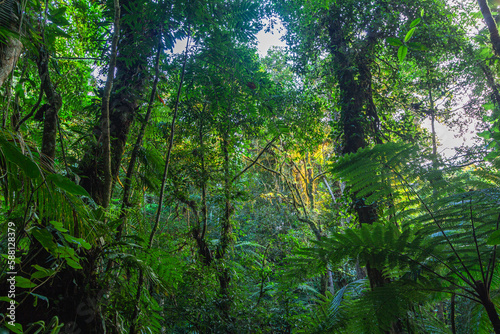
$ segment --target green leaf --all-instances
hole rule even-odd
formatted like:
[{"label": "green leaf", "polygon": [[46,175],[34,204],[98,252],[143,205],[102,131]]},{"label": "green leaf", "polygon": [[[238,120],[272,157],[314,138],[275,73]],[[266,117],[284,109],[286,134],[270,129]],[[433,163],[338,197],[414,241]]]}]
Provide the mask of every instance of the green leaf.
[{"label": "green leaf", "polygon": [[[496,150],[490,152],[483,158],[487,161],[492,161],[498,157],[499,156],[499,152]],[[495,142],[492,142],[492,144],[495,144]]]},{"label": "green leaf", "polygon": [[418,18],[414,20],[413,20],[410,25],[410,28],[413,28],[420,23],[421,19],[422,18]]},{"label": "green leaf", "polygon": [[65,7],[60,7],[62,8],[58,8],[53,10],[49,10],[51,16],[57,16],[64,15],[66,11],[67,8]]},{"label": "green leaf", "polygon": [[491,137],[491,132],[488,130],[481,132],[477,134],[478,136],[483,138],[486,139],[490,139]]},{"label": "green leaf", "polygon": [[52,181],[58,187],[64,190],[69,193],[76,195],[90,197],[90,196],[86,190],[69,179],[59,174],[51,174],[47,176],[47,179]]},{"label": "green leaf", "polygon": [[416,27],[413,27],[413,28],[409,30],[404,39],[404,42],[407,42],[413,35],[415,31]]},{"label": "green leaf", "polygon": [[50,20],[57,26],[65,26],[70,25],[69,21],[63,16],[53,16],[55,17],[50,17]]},{"label": "green leaf", "polygon": [[27,176],[31,178],[37,178],[41,175],[37,165],[30,159],[20,152],[19,149],[4,139],[5,138],[0,138],[0,148],[3,153],[8,161],[10,161],[20,167]]},{"label": "green leaf", "polygon": [[403,45],[398,50],[398,58],[401,63],[404,59],[405,59],[407,54],[408,48],[407,46]]},{"label": "green leaf", "polygon": [[290,133],[290,130],[286,123],[282,121],[277,121],[277,125],[280,133],[285,133],[283,134]]},{"label": "green leaf", "polygon": [[56,36],[67,38],[72,38],[72,36],[68,34],[64,31],[58,27],[56,26],[52,26],[52,33]]},{"label": "green leaf", "polygon": [[50,224],[54,226],[55,229],[61,232],[68,232],[68,230],[64,228],[62,223],[60,222],[54,221],[50,221]]},{"label": "green leaf", "polygon": [[401,46],[403,45],[403,41],[402,43],[398,38],[391,37],[388,37],[386,40],[390,45],[395,46]]},{"label": "green leaf", "polygon": [[75,269],[83,269],[83,267],[76,261],[70,258],[65,258],[66,261],[68,265]]},{"label": "green leaf", "polygon": [[493,55],[492,49],[488,47],[483,47],[485,48],[480,49],[478,55],[477,53],[476,59],[480,59],[482,60],[487,59],[492,57]]},{"label": "green leaf", "polygon": [[46,303],[47,301],[47,306],[49,306],[49,299],[46,297],[38,294],[32,293],[30,292],[31,295],[35,297],[35,299],[40,299],[45,301]]},{"label": "green leaf", "polygon": [[15,279],[16,279],[16,283],[15,285],[16,287],[25,288],[32,288],[37,286],[38,285],[32,282],[28,279],[24,277],[20,276],[16,276]]},{"label": "green leaf", "polygon": [[424,45],[420,43],[414,42],[408,42],[407,44],[409,48],[419,51],[425,51],[429,49]]},{"label": "green leaf", "polygon": [[75,255],[75,251],[72,247],[68,246],[66,246],[58,245],[58,247],[55,253],[56,253],[58,257],[67,258],[72,258],[76,260],[78,260],[76,256]]},{"label": "green leaf", "polygon": [[421,13],[421,17],[423,17],[425,12],[424,9],[422,9],[420,15]]},{"label": "green leaf", "polygon": [[91,248],[91,245],[82,238],[77,238],[68,234],[64,234],[64,237],[68,242],[75,243],[84,248],[88,250]]},{"label": "green leaf", "polygon": [[485,109],[483,110],[493,110],[494,108],[494,104],[492,103],[486,103],[481,106]]},{"label": "green leaf", "polygon": [[33,265],[34,268],[38,270],[32,274],[31,277],[32,278],[36,278],[38,279],[50,276],[52,276],[56,271],[52,269],[47,269],[42,267],[38,265]]},{"label": "green leaf", "polygon": [[487,244],[490,245],[499,245],[500,243],[500,230],[496,230],[490,235],[487,241]]},{"label": "green leaf", "polygon": [[7,322],[4,323],[5,327],[6,327],[13,332],[17,334],[23,334],[23,332],[24,332],[21,324],[19,323],[15,323],[14,326],[11,325]]},{"label": "green leaf", "polygon": [[40,243],[47,251],[52,252],[56,250],[57,246],[53,240],[53,238],[50,232],[45,229],[35,228],[32,233],[32,234]]}]

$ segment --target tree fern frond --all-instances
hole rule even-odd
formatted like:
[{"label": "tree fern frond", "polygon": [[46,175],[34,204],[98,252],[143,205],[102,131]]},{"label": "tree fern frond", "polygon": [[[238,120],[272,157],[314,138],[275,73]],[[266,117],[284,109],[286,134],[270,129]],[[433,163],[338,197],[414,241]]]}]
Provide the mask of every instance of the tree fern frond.
[{"label": "tree fern frond", "polygon": [[[432,291],[439,291],[457,294],[481,305],[485,297],[480,288],[481,284],[498,286],[498,268],[493,268],[497,260],[496,247],[487,243],[489,236],[500,228],[500,217],[498,211],[500,200],[500,191],[498,187],[499,174],[494,171],[480,170],[474,173],[459,172],[438,167],[435,161],[420,153],[417,146],[389,143],[358,151],[340,158],[332,169],[335,174],[352,185],[351,192],[355,197],[378,208],[378,222],[371,225],[364,224],[357,230],[346,229],[343,233],[335,233],[317,242],[313,242],[313,247],[303,250],[301,254],[307,258],[326,259],[333,267],[348,258],[356,258],[383,272],[385,276],[393,278],[391,282],[366,292],[355,301],[357,307],[351,307],[362,314],[373,314],[372,318],[360,321],[369,324],[368,328],[357,328],[356,332],[367,332],[374,327],[387,329],[397,319],[401,320],[413,304],[406,296],[414,294],[414,300],[425,300],[424,296]],[[422,322],[422,315],[413,315],[413,326],[423,331],[447,333],[448,329],[439,322],[435,322],[426,314],[427,322]],[[390,316],[388,321],[377,315],[377,310],[382,310]],[[391,308],[385,311],[385,306],[390,304]],[[349,317],[357,317],[352,311]]]}]

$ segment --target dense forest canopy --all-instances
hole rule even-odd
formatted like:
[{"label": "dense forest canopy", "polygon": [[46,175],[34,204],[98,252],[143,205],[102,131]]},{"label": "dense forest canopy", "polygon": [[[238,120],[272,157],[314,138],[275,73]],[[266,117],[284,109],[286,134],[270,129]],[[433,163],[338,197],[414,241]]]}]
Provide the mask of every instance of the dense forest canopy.
[{"label": "dense forest canopy", "polygon": [[[0,3],[0,238],[0,332],[22,333],[500,333],[500,268],[496,249],[500,243],[500,37],[496,23],[500,20],[500,3],[496,0],[205,0],[91,0],[5,0]],[[444,125],[459,136],[477,139],[457,148],[454,156],[442,156],[436,128]],[[265,56],[258,56],[256,34],[282,25],[286,47],[272,47]],[[183,41],[181,52],[172,52]]]}]

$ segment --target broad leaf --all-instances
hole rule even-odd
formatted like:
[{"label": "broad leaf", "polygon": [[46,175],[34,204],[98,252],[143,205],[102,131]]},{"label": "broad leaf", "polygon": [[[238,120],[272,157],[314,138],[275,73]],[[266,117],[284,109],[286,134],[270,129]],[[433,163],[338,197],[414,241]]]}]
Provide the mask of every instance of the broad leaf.
[{"label": "broad leaf", "polygon": [[405,59],[407,54],[408,48],[405,44],[398,49],[398,58],[401,63],[404,59]]},{"label": "broad leaf", "polygon": [[403,45],[403,41],[402,43],[398,38],[391,37],[388,37],[386,40],[390,45],[395,46],[401,46]]},{"label": "broad leaf", "polygon": [[68,265],[75,269],[83,269],[83,267],[76,261],[70,258],[65,258],[66,261]]},{"label": "broad leaf", "polygon": [[20,276],[16,276],[16,287],[25,288],[32,288],[37,286],[38,285],[32,282],[28,279],[24,277]]},{"label": "broad leaf", "polygon": [[429,49],[424,45],[420,43],[416,42],[408,42],[407,45],[412,49],[419,51],[425,51]]},{"label": "broad leaf", "polygon": [[500,243],[500,230],[496,230],[490,235],[487,241],[487,244],[490,245],[499,245]]},{"label": "broad leaf", "polygon": [[409,30],[404,39],[404,42],[408,42],[411,38],[413,35],[415,31],[416,27],[413,27],[413,28]]},{"label": "broad leaf", "polygon": [[83,239],[81,238],[77,238],[68,234],[64,234],[64,237],[68,242],[75,243],[84,248],[88,250],[91,248],[91,245]]},{"label": "broad leaf", "polygon": [[47,251],[51,252],[57,249],[57,246],[53,239],[53,238],[50,232],[45,229],[35,228],[32,233],[32,234],[40,243]]},{"label": "broad leaf", "polygon": [[410,25],[410,28],[413,28],[420,23],[421,19],[422,18],[418,18],[414,20],[413,20]]},{"label": "broad leaf", "polygon": [[5,326],[14,333],[18,334],[22,334],[24,333],[22,325],[19,323],[15,323],[14,326],[11,325],[7,322],[5,322]]},{"label": "broad leaf", "polygon": [[3,138],[0,138],[0,148],[3,153],[8,161],[10,161],[20,167],[27,176],[31,178],[37,178],[41,175],[37,165],[30,159],[20,152],[19,149],[7,141]]},{"label": "broad leaf", "polygon": [[69,179],[59,174],[51,174],[47,176],[47,179],[52,181],[58,187],[64,190],[69,193],[76,195],[90,197],[90,196],[86,190]]},{"label": "broad leaf", "polygon": [[50,224],[54,226],[55,229],[61,232],[68,232],[68,230],[64,228],[62,223],[60,222],[54,221],[50,221]]}]

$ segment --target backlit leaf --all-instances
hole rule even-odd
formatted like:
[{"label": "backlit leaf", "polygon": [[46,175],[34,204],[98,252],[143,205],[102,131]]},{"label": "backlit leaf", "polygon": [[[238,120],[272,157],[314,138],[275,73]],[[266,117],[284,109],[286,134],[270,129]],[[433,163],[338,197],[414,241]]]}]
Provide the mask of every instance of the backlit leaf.
[{"label": "backlit leaf", "polygon": [[403,45],[398,50],[398,58],[401,63],[404,59],[405,59],[407,54],[408,48],[407,46]]},{"label": "backlit leaf", "polygon": [[415,31],[416,27],[415,27],[411,29],[410,29],[406,35],[404,39],[404,42],[407,42],[413,35]]}]

